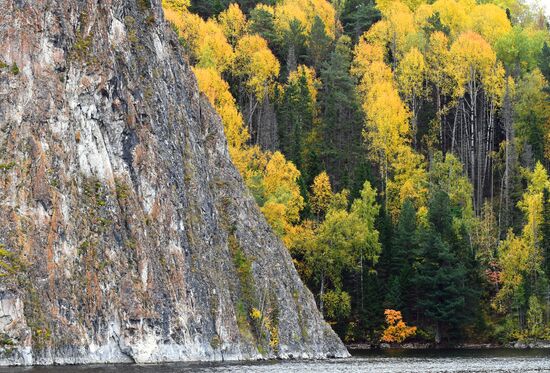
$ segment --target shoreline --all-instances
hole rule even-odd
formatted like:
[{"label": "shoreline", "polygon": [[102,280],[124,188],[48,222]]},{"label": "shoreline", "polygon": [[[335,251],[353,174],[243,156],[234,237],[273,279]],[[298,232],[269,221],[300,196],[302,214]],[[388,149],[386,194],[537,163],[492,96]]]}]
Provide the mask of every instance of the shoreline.
[{"label": "shoreline", "polygon": [[397,350],[401,349],[408,350],[448,349],[466,350],[470,349],[473,350],[508,349],[512,350],[525,349],[550,349],[550,341],[537,341],[523,342],[517,341],[504,344],[490,343],[466,343],[454,345],[447,345],[431,343],[414,343],[392,344],[385,343],[377,344],[361,343],[345,344],[346,348],[351,351],[364,350]]}]

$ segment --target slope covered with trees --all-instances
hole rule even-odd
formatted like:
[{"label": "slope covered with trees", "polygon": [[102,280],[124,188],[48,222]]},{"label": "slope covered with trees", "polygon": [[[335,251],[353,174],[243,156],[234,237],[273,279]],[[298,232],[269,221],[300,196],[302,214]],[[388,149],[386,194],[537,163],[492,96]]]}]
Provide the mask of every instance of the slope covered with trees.
[{"label": "slope covered with trees", "polygon": [[282,0],[276,1],[164,0],[165,12],[187,50],[201,88],[223,119],[231,156],[271,226],[285,242],[304,281],[314,293],[320,310],[346,341],[377,341],[384,337],[385,310],[397,313],[416,331],[416,339],[440,342],[499,341],[550,338],[550,183],[547,173],[550,157],[550,26],[541,9],[519,0],[345,0]]}]

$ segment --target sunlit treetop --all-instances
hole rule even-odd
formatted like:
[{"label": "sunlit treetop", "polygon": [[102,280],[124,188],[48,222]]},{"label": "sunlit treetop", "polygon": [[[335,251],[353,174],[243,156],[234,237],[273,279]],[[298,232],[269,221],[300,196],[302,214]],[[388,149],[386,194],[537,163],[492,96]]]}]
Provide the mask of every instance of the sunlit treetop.
[{"label": "sunlit treetop", "polygon": [[436,31],[430,35],[428,46],[425,56],[427,66],[429,73],[427,76],[430,81],[444,94],[450,94],[457,87],[449,77],[449,70],[448,65],[452,63],[450,59],[449,45],[449,41],[446,35],[440,31]]},{"label": "sunlit treetop", "polygon": [[246,78],[246,85],[249,91],[260,101],[274,89],[275,79],[279,76],[280,65],[277,59],[268,47],[267,41],[258,35],[244,35],[238,42],[235,49],[235,61],[233,73],[237,76],[242,76]]},{"label": "sunlit treetop", "polygon": [[325,171],[316,176],[311,187],[310,203],[312,212],[318,215],[321,215],[327,212],[333,197],[333,193],[329,177]]},{"label": "sunlit treetop", "polygon": [[533,171],[529,175],[529,182],[528,186],[527,191],[532,194],[541,193],[546,189],[550,189],[550,183],[547,172],[543,165],[539,162],[537,162]]},{"label": "sunlit treetop", "polygon": [[170,9],[165,9],[165,16],[177,29],[180,36],[183,40],[197,66],[205,68],[213,68],[220,72],[226,71],[232,64],[234,57],[232,46],[227,41],[222,29],[217,22],[212,19],[205,21],[199,16],[186,11],[178,11]]},{"label": "sunlit treetop", "polygon": [[512,28],[511,24],[507,17],[506,12],[501,8],[492,4],[480,4],[473,8],[471,15],[471,29],[478,33],[488,42],[492,45],[500,38],[507,34]]},{"label": "sunlit treetop", "polygon": [[358,88],[361,93],[366,93],[377,81],[392,81],[393,77],[391,69],[384,61],[384,56],[385,50],[383,46],[378,44],[374,44],[367,42],[366,38],[362,37],[356,46],[354,52],[354,57],[351,69],[351,73],[358,77],[360,80],[360,84]]},{"label": "sunlit treetop", "polygon": [[218,21],[225,35],[231,44],[235,45],[238,39],[247,33],[248,25],[246,17],[240,8],[238,4],[232,3],[225,11],[221,12],[218,16]]},{"label": "sunlit treetop", "polygon": [[417,28],[422,29],[427,27],[430,21],[434,15],[434,11],[432,5],[430,4],[422,3],[414,12],[414,17],[415,23]]},{"label": "sunlit treetop", "polygon": [[461,33],[467,30],[469,26],[469,12],[471,11],[475,4],[466,3],[461,1],[451,0],[437,0],[432,7],[434,13],[438,13],[442,25],[448,28],[453,39]]},{"label": "sunlit treetop", "polygon": [[403,96],[410,100],[413,96],[424,97],[427,93],[424,83],[426,75],[426,65],[424,57],[417,48],[413,48],[408,52],[407,52],[399,64],[396,74],[399,89]]},{"label": "sunlit treetop", "polygon": [[391,8],[396,6],[396,2],[406,6],[412,11],[414,11],[419,8],[422,4],[426,4],[427,0],[376,0],[377,6],[382,12],[386,12]]},{"label": "sunlit treetop", "polygon": [[327,0],[283,0],[274,7],[276,28],[280,31],[287,32],[290,30],[290,25],[293,20],[298,20],[305,29],[308,34],[311,31],[316,15],[324,22],[326,33],[333,38],[335,34],[335,20],[336,14],[333,6]]},{"label": "sunlit treetop", "polygon": [[399,1],[395,1],[382,11],[383,20],[373,25],[367,33],[366,37],[368,41],[384,46],[388,45],[394,55],[398,58],[413,45],[417,39],[417,29],[415,23],[413,12],[405,5]]},{"label": "sunlit treetop", "polygon": [[449,65],[450,73],[453,77],[459,88],[458,94],[463,96],[463,91],[466,87],[467,83],[476,80],[483,82],[485,88],[496,96],[502,95],[502,89],[504,84],[503,79],[504,72],[502,68],[498,66],[495,53],[491,47],[480,35],[473,32],[467,32],[460,35],[458,39],[451,46],[450,52],[452,64]]},{"label": "sunlit treetop", "polygon": [[359,42],[356,46],[354,52],[354,59],[352,69],[352,73],[357,76],[360,76],[366,73],[370,66],[375,62],[380,62],[384,63],[385,51],[384,47],[380,44],[368,43],[366,34],[360,38]]}]

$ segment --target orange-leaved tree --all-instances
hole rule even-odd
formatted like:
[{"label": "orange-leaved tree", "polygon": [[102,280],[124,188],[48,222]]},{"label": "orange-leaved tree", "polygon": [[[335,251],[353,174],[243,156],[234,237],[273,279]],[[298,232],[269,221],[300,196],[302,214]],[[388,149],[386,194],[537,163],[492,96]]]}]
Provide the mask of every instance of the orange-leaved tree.
[{"label": "orange-leaved tree", "polygon": [[409,337],[415,335],[417,328],[414,326],[408,327],[402,319],[402,316],[400,311],[390,309],[386,309],[384,313],[385,315],[387,327],[384,331],[381,337],[381,342],[392,343],[400,343]]}]

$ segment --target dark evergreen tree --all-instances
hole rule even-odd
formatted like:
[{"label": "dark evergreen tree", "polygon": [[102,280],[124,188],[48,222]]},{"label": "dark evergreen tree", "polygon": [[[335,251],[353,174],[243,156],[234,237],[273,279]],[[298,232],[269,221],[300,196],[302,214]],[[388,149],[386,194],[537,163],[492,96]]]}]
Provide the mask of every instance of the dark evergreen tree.
[{"label": "dark evergreen tree", "polygon": [[328,55],[331,48],[331,38],[327,34],[325,29],[325,25],[319,16],[316,16],[313,23],[311,31],[308,38],[308,59],[311,64],[315,69],[317,71],[319,71],[322,64],[326,59]]},{"label": "dark evergreen tree", "polygon": [[255,8],[250,11],[249,20],[249,29],[250,33],[254,34],[258,34],[264,38],[267,41],[270,48],[276,55],[279,50],[280,53],[280,46],[277,39],[274,22],[274,16],[269,12],[264,9]]},{"label": "dark evergreen tree", "polygon": [[381,18],[380,12],[377,8],[374,0],[348,0],[350,1],[345,1],[344,8],[342,12],[341,19],[345,33],[355,41],[376,22]]},{"label": "dark evergreen tree", "polygon": [[412,201],[406,200],[402,207],[397,225],[394,231],[392,243],[392,258],[389,264],[390,283],[393,281],[397,281],[399,285],[400,297],[404,306],[399,309],[407,319],[412,318],[416,297],[414,286],[411,281],[412,271],[412,267],[414,260],[414,256],[417,250],[416,245],[416,232],[417,228],[416,219],[416,211]]},{"label": "dark evergreen tree", "polygon": [[403,310],[405,304],[402,299],[403,295],[401,288],[401,284],[399,276],[391,276],[386,286],[387,290],[385,296],[384,304],[384,308],[387,309],[399,310]]},{"label": "dark evergreen tree", "polygon": [[287,158],[293,162],[301,172],[303,178],[308,179],[307,171],[303,166],[303,162],[304,140],[312,129],[313,121],[313,107],[311,101],[311,96],[307,86],[307,78],[303,73],[298,80],[290,81],[285,87],[282,96],[281,103],[278,107],[278,119],[279,141],[281,149]]},{"label": "dark evergreen tree", "polygon": [[468,271],[456,252],[456,244],[459,239],[454,232],[452,225],[452,219],[451,202],[447,194],[441,191],[436,191],[430,202],[428,215],[429,225],[420,229],[419,238],[418,258],[415,264],[415,272],[413,282],[417,289],[416,311],[420,324],[433,328],[436,342],[449,341],[460,336],[461,328],[473,319],[472,310],[467,308],[467,299],[471,299],[473,290],[469,287]]},{"label": "dark evergreen tree", "polygon": [[280,57],[280,62],[284,61],[283,70],[286,78],[290,72],[296,70],[298,64],[302,63],[304,59],[306,40],[306,32],[304,26],[296,19],[290,21],[288,30],[284,33],[280,42],[284,54],[286,55]]},{"label": "dark evergreen tree", "polygon": [[547,85],[546,90],[550,92],[550,47],[547,42],[545,42],[542,49],[539,59],[539,68],[542,73],[544,76],[547,82],[549,82],[549,85]]},{"label": "dark evergreen tree", "polygon": [[353,185],[353,171],[360,155],[362,140],[362,119],[354,82],[349,72],[351,61],[351,50],[350,46],[351,40],[346,36],[342,36],[337,42],[327,61],[323,65],[320,75],[322,83],[322,89],[320,93],[321,123],[321,152],[321,159],[333,182],[336,190]]},{"label": "dark evergreen tree", "polygon": [[218,14],[224,10],[229,6],[230,2],[229,0],[192,0],[191,2],[190,11],[198,14],[205,19]]},{"label": "dark evergreen tree", "polygon": [[541,71],[547,80],[548,81],[550,81],[550,46],[548,42],[544,42],[539,61],[539,67]]}]

